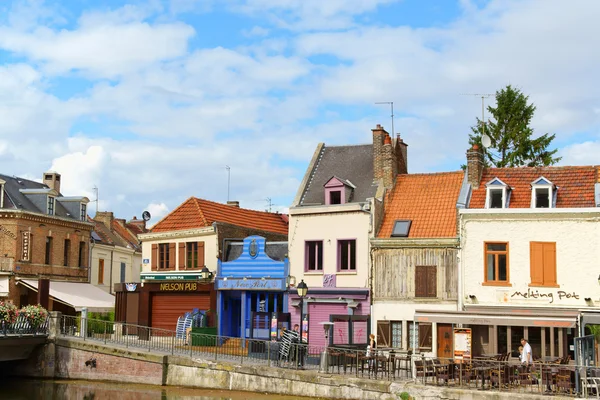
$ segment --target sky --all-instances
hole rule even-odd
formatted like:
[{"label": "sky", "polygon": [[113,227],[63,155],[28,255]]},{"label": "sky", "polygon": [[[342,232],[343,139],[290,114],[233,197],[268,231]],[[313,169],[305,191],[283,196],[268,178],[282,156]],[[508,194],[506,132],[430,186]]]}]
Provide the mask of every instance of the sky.
[{"label": "sky", "polygon": [[600,3],[583,0],[490,1],[476,0],[158,0],[135,1],[98,0],[0,1],[0,173],[40,180],[44,171],[58,171],[62,176],[62,193],[69,196],[84,195],[95,201],[97,186],[99,211],[113,211],[116,217],[130,219],[148,209],[154,223],[191,196],[222,202],[235,199],[245,208],[285,212],[295,195],[316,146],[371,143],[371,129],[380,123],[391,133],[391,111],[388,102],[394,102],[394,129],[408,145],[408,172],[457,171],[465,161],[469,133],[481,111],[481,97],[473,94],[492,94],[509,84],[521,89],[538,108],[531,124],[536,134],[555,133],[562,165],[600,164],[600,54],[598,50]]}]

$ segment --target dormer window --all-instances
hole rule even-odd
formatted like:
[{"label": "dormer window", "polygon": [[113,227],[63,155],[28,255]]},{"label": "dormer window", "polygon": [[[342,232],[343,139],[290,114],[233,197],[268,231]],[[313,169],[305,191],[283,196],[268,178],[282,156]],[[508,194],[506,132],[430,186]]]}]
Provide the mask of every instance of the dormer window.
[{"label": "dormer window", "polygon": [[532,208],[554,208],[555,204],[556,186],[546,178],[541,177],[531,183],[532,192],[531,205]]},{"label": "dormer window", "polygon": [[498,178],[495,178],[486,184],[486,199],[485,208],[508,208],[510,189],[505,183]]},{"label": "dormer window", "polygon": [[329,205],[344,204],[350,201],[351,194],[355,186],[348,181],[334,176],[335,177],[330,178],[324,186],[325,192],[325,205]]},{"label": "dormer window", "polygon": [[80,208],[80,220],[82,221],[86,221],[87,217],[87,206],[85,203],[81,203]]},{"label": "dormer window", "polygon": [[1,179],[0,180],[0,208],[3,208],[4,206],[3,202],[4,198],[4,189],[5,181]]},{"label": "dormer window", "polygon": [[50,196],[47,196],[47,214],[50,215],[54,215],[55,213],[55,198],[56,197],[48,195]]}]

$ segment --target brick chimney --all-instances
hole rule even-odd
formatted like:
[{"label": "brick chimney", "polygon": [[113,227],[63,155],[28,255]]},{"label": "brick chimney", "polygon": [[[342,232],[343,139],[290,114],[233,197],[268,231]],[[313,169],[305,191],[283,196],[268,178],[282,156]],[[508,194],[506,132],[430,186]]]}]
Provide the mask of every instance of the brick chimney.
[{"label": "brick chimney", "polygon": [[227,205],[234,207],[235,207],[239,208],[239,201],[227,201]]},{"label": "brick chimney", "polygon": [[399,133],[395,143],[394,152],[396,156],[397,172],[399,174],[408,174],[407,164],[408,166],[407,157],[407,148],[408,146],[401,138]]},{"label": "brick chimney", "polygon": [[112,221],[114,220],[114,216],[113,212],[109,212],[109,211],[102,212],[98,211],[95,216],[94,219],[95,221],[102,222],[110,231],[112,228]]},{"label": "brick chimney", "polygon": [[390,136],[386,133],[384,140],[383,151],[383,164],[382,168],[383,174],[383,182],[385,187],[389,189],[393,187],[395,178],[397,174],[397,166],[396,157],[395,153],[392,148],[392,142]]},{"label": "brick chimney", "polygon": [[478,189],[481,181],[484,164],[483,161],[483,152],[476,143],[472,148],[468,150],[466,154],[467,158],[467,172],[468,182],[473,189]]},{"label": "brick chimney", "polygon": [[60,182],[61,176],[59,173],[50,171],[51,172],[45,172],[43,175],[43,183],[50,188],[55,190],[60,193]]},{"label": "brick chimney", "polygon": [[377,180],[383,178],[384,147],[384,143],[385,137],[389,135],[380,124],[377,124],[376,128],[372,129],[373,143],[373,169],[374,179]]},{"label": "brick chimney", "polygon": [[132,216],[134,217],[126,223],[129,224],[139,227],[139,229],[143,231],[144,232],[146,232],[146,221],[142,219],[138,220],[136,216]]}]

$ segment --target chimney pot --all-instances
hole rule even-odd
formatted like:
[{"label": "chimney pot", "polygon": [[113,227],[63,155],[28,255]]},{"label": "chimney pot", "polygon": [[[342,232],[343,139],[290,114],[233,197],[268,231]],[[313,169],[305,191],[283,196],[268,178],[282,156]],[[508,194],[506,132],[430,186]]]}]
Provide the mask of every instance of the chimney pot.
[{"label": "chimney pot", "polygon": [[480,147],[476,144],[473,145],[473,150],[478,150],[479,148]]},{"label": "chimney pot", "polygon": [[392,141],[391,143],[391,137],[388,135],[386,135],[384,139],[384,145],[391,145]]},{"label": "chimney pot", "polygon": [[227,201],[227,205],[234,207],[235,207],[239,208],[239,201]]}]

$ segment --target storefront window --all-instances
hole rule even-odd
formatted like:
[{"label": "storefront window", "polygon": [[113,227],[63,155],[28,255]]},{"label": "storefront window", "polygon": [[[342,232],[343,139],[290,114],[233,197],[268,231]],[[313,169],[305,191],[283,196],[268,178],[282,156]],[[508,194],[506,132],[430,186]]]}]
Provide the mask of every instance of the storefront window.
[{"label": "storefront window", "polygon": [[532,354],[535,359],[542,356],[541,345],[541,329],[543,328],[537,327],[528,327],[528,341],[532,349]]},{"label": "storefront window", "polygon": [[497,329],[498,351],[499,354],[504,354],[504,355],[509,351],[508,348],[508,327],[506,326],[498,326]]},{"label": "storefront window", "polygon": [[512,357],[517,357],[519,356],[519,352],[518,347],[521,346],[520,340],[524,337],[524,331],[523,327],[513,326],[511,328],[511,347],[513,347],[509,350],[512,352]]}]

